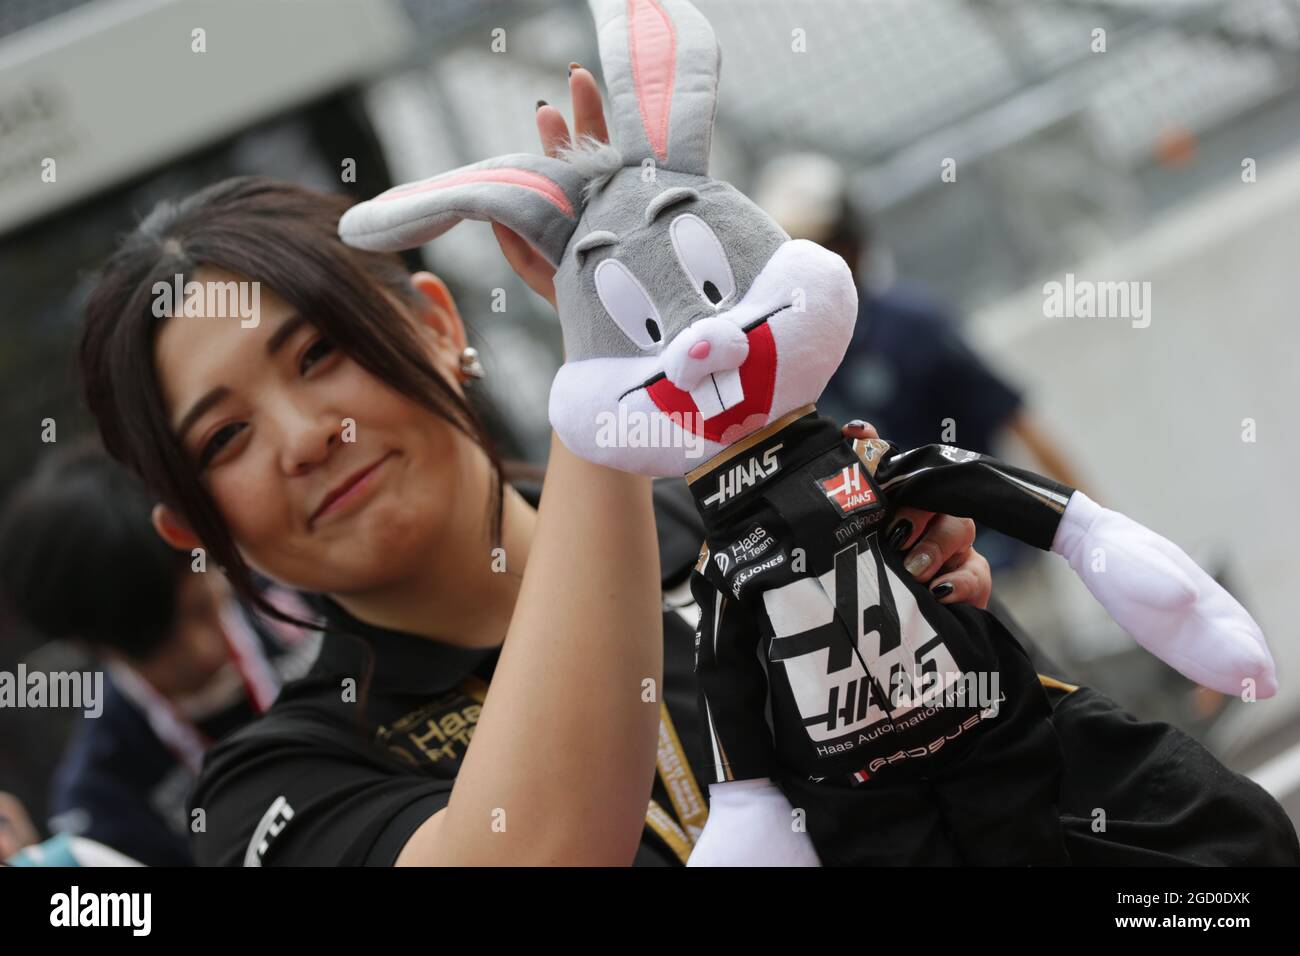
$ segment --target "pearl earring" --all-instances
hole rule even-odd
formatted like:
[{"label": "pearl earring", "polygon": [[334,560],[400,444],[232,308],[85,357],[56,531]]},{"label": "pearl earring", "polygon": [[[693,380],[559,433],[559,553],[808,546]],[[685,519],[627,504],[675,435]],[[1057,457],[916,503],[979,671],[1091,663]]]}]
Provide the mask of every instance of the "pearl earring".
[{"label": "pearl earring", "polygon": [[485,375],[485,371],[480,361],[478,351],[472,347],[467,347],[461,352],[459,363],[459,371],[468,379],[482,379]]}]

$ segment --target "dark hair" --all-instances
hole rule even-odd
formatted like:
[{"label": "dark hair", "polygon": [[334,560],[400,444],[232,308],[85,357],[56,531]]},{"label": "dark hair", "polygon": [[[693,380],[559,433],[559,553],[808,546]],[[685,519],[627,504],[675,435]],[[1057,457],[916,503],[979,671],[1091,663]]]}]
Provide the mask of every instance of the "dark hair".
[{"label": "dark hair", "polygon": [[110,647],[139,662],[147,659],[165,643],[173,626],[179,577],[186,572],[187,556],[168,547],[150,526],[151,501],[137,480],[96,447],[86,445],[53,452],[10,497],[0,518],[0,586],[13,610],[43,637],[53,639],[79,638],[95,648]]},{"label": "dark hair", "polygon": [[501,465],[488,433],[470,407],[430,364],[411,324],[382,292],[415,307],[421,300],[399,255],[361,251],[344,245],[337,235],[337,221],[353,200],[262,177],[237,177],[209,186],[180,201],[162,201],[124,240],[105,266],[86,307],[86,324],[79,348],[85,397],[109,452],[137,473],[158,497],[184,517],[240,596],[263,612],[280,619],[293,620],[264,600],[211,498],[171,430],[155,370],[154,345],[160,319],[153,314],[154,283],[171,283],[178,272],[186,282],[202,266],[222,270],[264,284],[311,321],[338,349],[389,386],[442,417],[484,449],[494,467],[488,526],[494,543],[499,536],[502,504]]}]

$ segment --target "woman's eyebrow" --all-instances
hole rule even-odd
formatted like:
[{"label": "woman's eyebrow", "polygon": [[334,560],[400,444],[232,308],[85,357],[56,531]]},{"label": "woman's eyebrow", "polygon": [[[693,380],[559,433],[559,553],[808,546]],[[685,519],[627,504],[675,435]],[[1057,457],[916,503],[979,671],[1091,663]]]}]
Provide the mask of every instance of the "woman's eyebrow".
[{"label": "woman's eyebrow", "polygon": [[[229,395],[230,390],[225,386],[216,386],[197,401],[182,418],[176,428],[177,440],[183,440],[187,432],[199,418],[217,403]],[[295,313],[286,318],[268,339],[265,346],[267,355],[272,355],[300,328],[306,323],[306,319]]]},{"label": "woman's eyebrow", "polygon": [[229,389],[225,386],[217,386],[208,392],[196,402],[182,418],[176,428],[177,441],[183,441],[186,434],[196,421],[211,408],[229,394]]},{"label": "woman's eyebrow", "polygon": [[301,314],[294,313],[287,317],[276,330],[269,337],[266,343],[266,352],[267,356],[273,356],[280,347],[307,321]]}]

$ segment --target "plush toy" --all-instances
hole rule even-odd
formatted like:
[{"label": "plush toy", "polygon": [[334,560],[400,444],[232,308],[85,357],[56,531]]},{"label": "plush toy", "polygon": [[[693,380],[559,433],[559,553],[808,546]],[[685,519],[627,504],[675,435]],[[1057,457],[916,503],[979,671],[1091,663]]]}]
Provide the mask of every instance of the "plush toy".
[{"label": "plush toy", "polygon": [[[390,251],[424,244],[464,218],[498,221],[522,236],[553,264],[566,356],[550,393],[549,420],[569,450],[605,466],[657,476],[687,476],[708,533],[692,583],[701,611],[696,653],[712,808],[691,863],[907,862],[929,858],[924,845],[940,839],[954,862],[1067,863],[1054,801],[1061,760],[1046,698],[1023,650],[990,613],[939,603],[880,539],[900,505],[971,517],[1066,558],[1095,597],[1142,646],[1198,683],[1234,695],[1251,680],[1260,699],[1276,692],[1272,661],[1262,634],[1247,612],[1173,544],[1062,484],[949,445],[900,452],[880,440],[850,443],[812,407],[847,348],[858,306],[854,282],[844,260],[812,242],[791,239],[745,195],[708,175],[720,52],[708,21],[686,0],[593,0],[613,144],[579,144],[559,158],[515,153],[389,190],[347,212],[339,234],[354,247]],[[610,422],[628,426],[610,441]]]}]

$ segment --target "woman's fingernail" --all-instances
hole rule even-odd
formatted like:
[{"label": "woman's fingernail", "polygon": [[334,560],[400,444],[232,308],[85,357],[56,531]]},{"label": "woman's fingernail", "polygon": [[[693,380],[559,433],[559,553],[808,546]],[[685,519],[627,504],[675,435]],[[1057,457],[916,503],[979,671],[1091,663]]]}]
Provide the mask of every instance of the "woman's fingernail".
[{"label": "woman's fingernail", "polygon": [[860,430],[866,428],[868,423],[866,421],[859,419],[855,419],[847,423],[846,427]]},{"label": "woman's fingernail", "polygon": [[549,105],[548,102],[542,99],[539,99],[536,104],[536,109],[539,110],[544,106]]},{"label": "woman's fingernail", "polygon": [[578,62],[574,61],[575,62],[570,62],[568,69],[568,75],[571,77],[574,70],[583,68]]},{"label": "woman's fingernail", "polygon": [[888,547],[896,551],[901,549],[910,536],[912,531],[912,523],[906,519],[900,519],[895,525],[889,534],[888,543]]},{"label": "woman's fingernail", "polygon": [[913,554],[905,560],[904,565],[905,569],[915,577],[922,573],[929,566],[932,561],[931,555],[925,551],[921,551]]},{"label": "woman's fingernail", "polygon": [[945,582],[931,589],[934,596],[940,599],[945,598],[952,594],[954,589],[953,583]]}]

